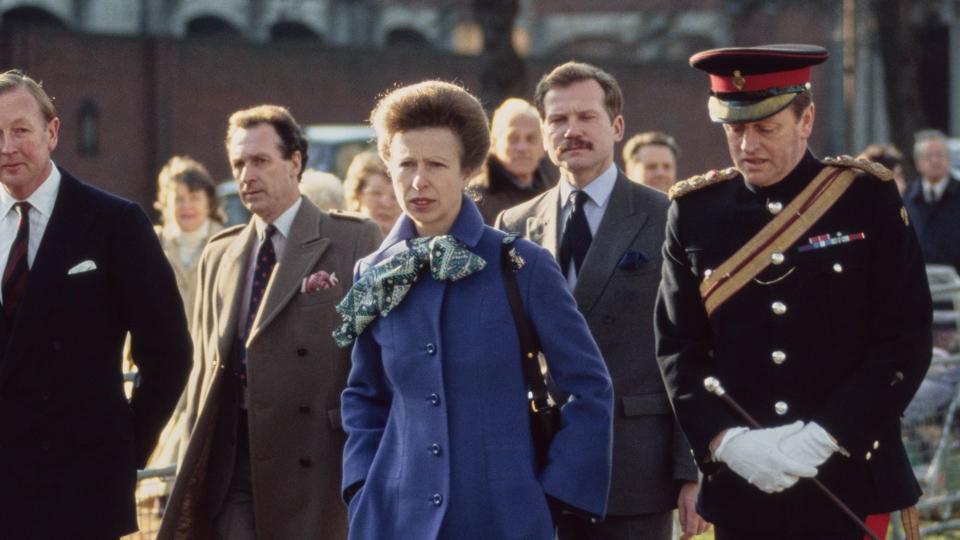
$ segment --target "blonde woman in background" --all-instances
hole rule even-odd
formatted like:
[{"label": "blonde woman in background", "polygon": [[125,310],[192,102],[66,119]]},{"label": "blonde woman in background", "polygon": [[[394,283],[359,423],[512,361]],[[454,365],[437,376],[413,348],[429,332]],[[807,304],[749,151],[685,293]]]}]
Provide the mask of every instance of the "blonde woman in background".
[{"label": "blonde woman in background", "polygon": [[396,199],[386,167],[379,156],[374,152],[368,151],[356,155],[349,166],[344,183],[344,190],[348,209],[357,211],[369,217],[376,222],[385,236],[389,233],[400,214],[401,209]]},{"label": "blonde woman in background", "polygon": [[[219,210],[215,183],[205,167],[200,163],[186,156],[174,156],[165,165],[158,175],[158,195],[153,207],[161,213],[161,223],[156,229],[162,248],[174,271],[178,288],[185,308],[188,322],[192,328],[193,311],[197,282],[197,264],[208,239],[223,229],[223,217]],[[147,468],[162,468],[177,464],[181,448],[185,449],[190,427],[183,413],[185,402],[182,397],[161,435],[159,442],[148,462]],[[141,483],[138,496],[141,501],[152,500],[160,509],[173,483],[159,481]]]}]

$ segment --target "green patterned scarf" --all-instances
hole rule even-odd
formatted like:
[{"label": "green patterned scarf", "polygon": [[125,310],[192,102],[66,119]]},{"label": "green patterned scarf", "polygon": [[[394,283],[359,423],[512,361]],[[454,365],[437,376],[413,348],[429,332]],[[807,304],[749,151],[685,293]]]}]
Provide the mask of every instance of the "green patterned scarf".
[{"label": "green patterned scarf", "polygon": [[400,303],[416,281],[422,269],[429,266],[431,276],[436,280],[456,281],[484,268],[487,262],[472,252],[463,244],[450,235],[416,238],[411,241],[409,249],[384,260],[363,273],[344,298],[336,307],[344,322],[333,333],[337,346],[344,347],[349,345],[379,316],[385,316]]}]

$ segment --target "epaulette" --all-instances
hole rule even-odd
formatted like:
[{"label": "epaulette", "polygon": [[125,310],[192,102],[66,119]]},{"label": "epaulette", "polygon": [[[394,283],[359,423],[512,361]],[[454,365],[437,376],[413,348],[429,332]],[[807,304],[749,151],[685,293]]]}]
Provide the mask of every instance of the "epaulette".
[{"label": "epaulette", "polygon": [[359,222],[362,222],[370,218],[366,216],[357,212],[343,210],[337,209],[332,209],[329,211],[329,215],[334,218],[343,219]]},{"label": "epaulette", "polygon": [[668,196],[670,200],[674,200],[689,193],[714,184],[732,179],[739,175],[739,171],[734,167],[730,167],[720,170],[712,170],[704,174],[691,177],[685,180],[676,183],[669,189]]},{"label": "epaulette", "polygon": [[211,236],[207,243],[215,241],[221,238],[223,238],[237,234],[248,225],[245,223],[241,223],[227,228]]},{"label": "epaulette", "polygon": [[835,157],[826,157],[821,162],[828,166],[854,168],[866,172],[882,181],[889,181],[893,179],[893,172],[881,164],[864,159],[854,158],[848,155],[843,155]]}]

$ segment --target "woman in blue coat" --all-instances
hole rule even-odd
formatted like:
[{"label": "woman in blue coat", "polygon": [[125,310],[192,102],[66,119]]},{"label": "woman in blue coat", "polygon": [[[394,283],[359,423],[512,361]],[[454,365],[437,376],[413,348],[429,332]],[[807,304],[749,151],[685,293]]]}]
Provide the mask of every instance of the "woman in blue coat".
[{"label": "woman in blue coat", "polygon": [[558,391],[571,396],[562,407],[562,426],[551,443],[546,465],[536,466],[520,347],[500,268],[501,243],[505,234],[484,225],[478,209],[462,192],[490,148],[487,121],[479,101],[460,87],[430,80],[393,91],[381,99],[372,114],[380,154],[388,166],[393,185],[404,212],[378,251],[358,263],[356,284],[339,307],[345,322],[335,335],[342,344],[354,343],[351,372],[342,399],[342,422],[348,437],[344,452],[343,483],[351,539],[553,539],[551,510],[576,513],[587,519],[603,518],[610,478],[612,386],[602,358],[551,254],[530,242],[517,240],[516,277],[527,315],[537,333]]}]

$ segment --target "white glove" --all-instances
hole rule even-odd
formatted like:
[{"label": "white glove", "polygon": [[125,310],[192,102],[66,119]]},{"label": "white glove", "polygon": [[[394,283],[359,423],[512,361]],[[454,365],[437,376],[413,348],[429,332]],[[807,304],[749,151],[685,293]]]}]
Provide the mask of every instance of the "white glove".
[{"label": "white glove", "polygon": [[803,465],[816,468],[823,464],[833,453],[839,450],[839,446],[825,430],[815,422],[809,422],[803,429],[796,433],[784,437],[779,444],[780,451]]},{"label": "white glove", "polygon": [[800,477],[814,477],[817,473],[816,468],[800,462],[784,454],[780,449],[781,440],[802,430],[804,422],[798,421],[794,423],[775,428],[759,429],[749,429],[742,427],[728,429],[714,453],[716,459],[728,465],[731,470],[766,493],[780,492],[794,485]]}]

